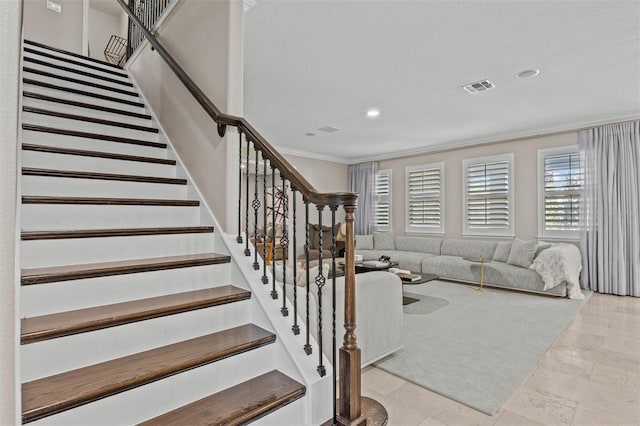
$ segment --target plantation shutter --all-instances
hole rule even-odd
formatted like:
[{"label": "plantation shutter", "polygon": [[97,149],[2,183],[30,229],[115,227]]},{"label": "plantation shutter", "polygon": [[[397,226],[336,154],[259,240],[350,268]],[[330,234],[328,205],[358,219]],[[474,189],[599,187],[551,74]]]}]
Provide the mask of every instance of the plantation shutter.
[{"label": "plantation shutter", "polygon": [[378,172],[375,186],[376,198],[375,223],[377,230],[389,230],[391,223],[391,219],[390,215],[391,211],[391,175],[390,170],[382,170]]},{"label": "plantation shutter", "polygon": [[581,192],[583,181],[583,172],[580,162],[579,152],[569,153],[545,156],[544,161],[544,216],[545,230],[560,231],[579,231]]},{"label": "plantation shutter", "polygon": [[442,171],[441,167],[434,168],[418,168],[407,171],[408,217],[408,227],[421,228],[436,228],[441,231],[442,219],[441,215],[442,211],[442,189],[441,185]]},{"label": "plantation shutter", "polygon": [[509,166],[508,161],[498,161],[486,163],[472,164],[467,167],[466,185],[467,195],[467,228],[472,229],[495,229],[506,230],[510,229],[509,180]]}]

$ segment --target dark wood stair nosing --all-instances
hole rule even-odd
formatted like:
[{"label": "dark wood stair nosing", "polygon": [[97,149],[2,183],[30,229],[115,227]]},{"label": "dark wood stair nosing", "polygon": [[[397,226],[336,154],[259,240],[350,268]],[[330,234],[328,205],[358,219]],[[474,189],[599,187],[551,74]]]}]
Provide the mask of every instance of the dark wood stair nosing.
[{"label": "dark wood stair nosing", "polygon": [[[40,56],[86,68],[96,71],[124,78],[128,78],[128,74],[121,69],[117,71],[97,66],[61,56],[42,51],[28,47],[24,47],[22,52]],[[67,68],[73,72],[79,71],[73,68],[64,67],[54,64],[49,64],[44,61],[40,61],[45,65],[59,69],[63,69]],[[25,60],[34,58],[24,56]],[[97,78],[100,78],[99,74]]]},{"label": "dark wood stair nosing", "polygon": [[100,99],[111,102],[124,104],[140,108],[144,108],[144,104],[140,102],[104,95],[92,92],[89,92],[77,89],[63,87],[63,86],[56,85],[41,81],[23,77],[23,84],[29,84],[46,88],[89,97]]},{"label": "dark wood stair nosing", "polygon": [[22,149],[30,151],[66,155],[71,155],[91,157],[126,161],[143,162],[154,164],[168,165],[173,166],[177,165],[177,160],[159,158],[138,156],[97,151],[81,150],[69,148],[61,148],[34,144],[22,143]]},{"label": "dark wood stair nosing", "polygon": [[[32,381],[22,384],[22,419],[24,424],[129,390],[196,368],[271,344],[276,341],[276,335],[252,324],[237,327],[157,348]],[[167,353],[175,359],[171,365],[167,365]],[[122,363],[129,365],[129,371],[120,371]],[[223,342],[218,349],[211,346],[217,341]],[[194,353],[192,346],[199,348],[198,353]],[[66,393],[61,392],[66,385]],[[201,346],[206,346],[206,352]],[[41,400],[36,400],[39,395]]]},{"label": "dark wood stair nosing", "polygon": [[23,91],[23,97],[24,97],[63,104],[73,106],[116,114],[128,116],[145,120],[150,120],[152,119],[151,115],[132,112],[98,105],[58,98],[33,92]]},{"label": "dark wood stair nosing", "polygon": [[225,425],[242,425],[252,422],[273,412],[303,397],[306,393],[306,387],[302,384],[277,370],[273,370],[233,386],[141,423],[137,426],[194,424]]},{"label": "dark wood stair nosing", "polygon": [[189,234],[208,233],[214,233],[214,226],[195,226],[191,227],[139,228],[130,228],[79,230],[51,231],[23,231],[21,234],[21,241],[45,240],[68,239],[100,238],[105,237],[140,236],[163,235]]},{"label": "dark wood stair nosing", "polygon": [[75,265],[22,269],[21,285],[33,285],[102,277],[174,269],[230,263],[230,256],[216,253],[206,253],[195,255],[170,256],[124,261],[118,261]]},{"label": "dark wood stair nosing", "polygon": [[147,126],[136,125],[132,124],[97,118],[49,110],[41,108],[28,106],[23,106],[23,111],[25,112],[56,117],[59,118],[74,120],[92,123],[109,126],[118,127],[139,131],[154,133],[159,133],[159,129]]},{"label": "dark wood stair nosing", "polygon": [[169,206],[196,207],[200,205],[199,200],[174,200],[170,199],[122,198],[94,197],[69,197],[47,196],[28,196],[26,195],[22,197],[22,204],[39,204],[86,205],[129,205],[152,206]]},{"label": "dark wood stair nosing", "polygon": [[[22,319],[21,345],[25,345],[66,336],[74,335],[167,316],[243,301],[251,299],[251,292],[231,285],[225,285],[217,287],[118,303],[113,304]],[[37,327],[38,322],[45,323],[47,327]],[[75,322],[70,323],[66,320],[72,316]],[[83,317],[79,322],[76,318],[79,316]]]},{"label": "dark wood stair nosing", "polygon": [[33,41],[24,39],[24,43],[53,51],[82,59],[93,62],[98,63],[109,66],[115,68],[119,70],[124,70],[121,66],[94,58],[87,57],[83,55],[65,50],[57,48]]},{"label": "dark wood stair nosing", "polygon": [[[79,84],[89,86],[97,89],[109,91],[135,97],[139,97],[139,94],[136,92],[111,86],[109,86],[97,83],[91,81],[78,79],[71,77],[60,75],[37,69],[29,67],[23,67],[23,72],[34,74],[41,76],[60,80],[75,84]],[[106,80],[115,83],[114,81]]]},{"label": "dark wood stair nosing", "polygon": [[97,180],[120,181],[129,182],[174,185],[187,185],[187,180],[180,178],[171,178],[148,176],[129,175],[78,171],[71,171],[31,168],[26,167],[22,167],[22,176],[51,177]]},{"label": "dark wood stair nosing", "polygon": [[158,142],[114,136],[100,134],[73,130],[63,129],[45,126],[23,123],[22,128],[23,130],[47,133],[69,136],[91,139],[102,140],[111,142],[124,143],[134,145],[146,146],[156,148],[167,149],[167,144]]}]

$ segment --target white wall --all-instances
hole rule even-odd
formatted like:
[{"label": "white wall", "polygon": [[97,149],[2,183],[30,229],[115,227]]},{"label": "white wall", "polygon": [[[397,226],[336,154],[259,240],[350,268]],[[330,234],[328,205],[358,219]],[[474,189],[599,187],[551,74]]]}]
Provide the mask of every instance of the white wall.
[{"label": "white wall", "polygon": [[[63,7],[61,13],[57,13],[46,8],[46,0],[24,0],[23,14],[24,18],[24,38],[50,46],[79,54],[83,54],[83,23],[85,2],[81,0],[54,0]],[[0,0],[3,4],[6,0]]]},{"label": "white wall", "polygon": [[405,234],[405,166],[442,162],[445,164],[445,186],[444,190],[445,220],[445,238],[461,238],[462,234],[463,198],[462,165],[463,159],[509,153],[514,153],[515,236],[525,239],[537,238],[537,213],[537,149],[578,144],[577,132],[566,133],[472,147],[379,162],[379,169],[392,169],[392,218],[393,232],[397,234]]},{"label": "white wall", "polygon": [[116,16],[91,7],[89,7],[88,20],[88,32],[89,56],[96,59],[105,60],[104,52],[111,35],[117,35],[121,37],[127,37],[122,32],[120,16]]},{"label": "white wall", "polygon": [[18,340],[17,287],[16,250],[17,158],[18,108],[20,31],[22,24],[22,0],[0,0],[0,7],[0,97],[0,140],[2,144],[0,151],[0,236],[0,331],[0,425],[20,424],[18,382],[17,372],[18,368],[17,352],[19,348]]},{"label": "white wall", "polygon": [[[228,214],[227,205],[238,201],[234,196],[238,186],[231,181],[237,173],[237,158],[233,162],[233,155],[237,150],[237,135],[229,130],[224,139],[218,137],[216,125],[187,91],[161,58],[147,46],[137,58],[130,64],[129,68],[175,147],[186,167],[225,230],[234,230],[235,216]],[[239,77],[229,78],[230,73],[242,69],[242,2],[228,0],[224,1],[180,0],[157,32],[159,40],[208,97],[224,112],[229,112],[229,106],[233,106],[231,113],[242,114],[242,98],[241,85],[230,84]]]}]

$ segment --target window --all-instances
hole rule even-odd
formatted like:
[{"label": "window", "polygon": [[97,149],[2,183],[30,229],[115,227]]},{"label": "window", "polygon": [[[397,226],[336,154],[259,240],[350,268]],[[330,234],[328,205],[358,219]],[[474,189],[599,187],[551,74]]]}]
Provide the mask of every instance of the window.
[{"label": "window", "polygon": [[579,238],[581,191],[583,186],[583,172],[581,160],[577,145],[563,147],[538,150],[538,198],[539,210],[538,231],[540,237],[548,238],[575,239]]},{"label": "window", "polygon": [[513,154],[502,155],[463,160],[463,176],[464,194],[463,213],[464,235],[478,235],[513,236]]},{"label": "window", "polygon": [[406,232],[435,233],[440,234],[444,234],[444,205],[443,201],[444,173],[444,163],[437,163],[435,164],[430,164],[406,167]]},{"label": "window", "polygon": [[389,231],[391,228],[391,169],[379,170],[376,178],[375,191],[376,198],[375,219],[375,227],[377,231]]}]

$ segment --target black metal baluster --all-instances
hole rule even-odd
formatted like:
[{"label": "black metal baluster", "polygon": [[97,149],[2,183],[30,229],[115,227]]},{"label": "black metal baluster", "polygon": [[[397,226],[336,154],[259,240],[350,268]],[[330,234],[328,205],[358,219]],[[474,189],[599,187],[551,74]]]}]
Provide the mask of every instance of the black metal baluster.
[{"label": "black metal baluster", "polygon": [[283,295],[282,302],[281,314],[286,317],[289,313],[286,304],[286,272],[288,253],[288,246],[289,244],[287,222],[288,216],[288,196],[286,184],[286,179],[281,175],[282,187],[282,199],[283,213],[282,236],[280,240],[280,244],[282,252],[282,260],[283,282],[282,291]]},{"label": "black metal baluster", "polygon": [[272,287],[271,296],[274,300],[278,298],[278,293],[276,287],[275,269],[276,247],[276,198],[277,192],[275,184],[275,176],[276,170],[273,164],[271,165],[272,179],[271,185],[272,191],[272,201],[271,205],[272,209],[271,244],[271,250],[272,254],[271,258],[272,266]]},{"label": "black metal baluster", "polygon": [[310,344],[310,288],[311,284],[310,279],[310,271],[309,264],[310,260],[309,255],[309,246],[310,248],[309,239],[309,201],[303,197],[303,201],[305,205],[305,244],[304,248],[305,252],[305,260],[306,296],[306,342],[304,346],[304,351],[309,356],[312,352],[312,347]]},{"label": "black metal baluster", "polygon": [[258,239],[258,210],[260,207],[260,201],[258,198],[258,186],[259,164],[259,151],[255,148],[255,144],[254,142],[255,164],[255,170],[254,193],[254,198],[252,202],[252,206],[254,210],[254,261],[253,266],[254,270],[259,270],[260,266],[258,259],[258,251],[257,247]]},{"label": "black metal baluster", "polygon": [[242,157],[242,131],[238,128],[239,140],[239,154],[238,189],[238,234],[236,239],[237,243],[242,244],[243,242],[243,238],[241,234],[241,226],[242,222],[241,218],[242,210]]},{"label": "black metal baluster", "polygon": [[337,425],[337,383],[337,370],[336,355],[337,351],[336,330],[336,248],[337,244],[336,221],[336,211],[338,207],[337,205],[330,205],[331,215],[332,232],[331,255],[332,260],[330,272],[332,276],[331,280],[332,284],[332,354],[333,376],[333,424]]},{"label": "black metal baluster", "polygon": [[317,338],[319,346],[319,363],[317,369],[317,371],[321,377],[326,376],[326,369],[323,363],[323,335],[322,312],[322,290],[325,284],[326,280],[323,274],[323,240],[322,217],[323,211],[325,206],[321,205],[317,205],[318,215],[318,229],[319,249],[318,262],[319,260],[318,269],[318,274],[315,278],[315,283],[318,290],[318,336]]},{"label": "black metal baluster", "polygon": [[249,148],[250,141],[245,134],[246,146],[246,152],[245,175],[246,182],[245,195],[245,244],[245,248],[244,252],[245,256],[250,256],[251,254],[249,247],[249,168],[250,160],[249,153],[250,149]]},{"label": "black metal baluster", "polygon": [[292,218],[293,252],[292,259],[294,267],[293,280],[293,296],[294,322],[292,329],[294,335],[300,335],[300,328],[297,319],[298,314],[297,299],[297,290],[298,282],[297,277],[298,273],[297,250],[297,211],[296,189],[292,187],[292,203],[293,207]]},{"label": "black metal baluster", "polygon": [[267,158],[263,156],[263,221],[263,269],[262,284],[268,284],[269,280],[267,274],[268,265],[267,262]]}]

